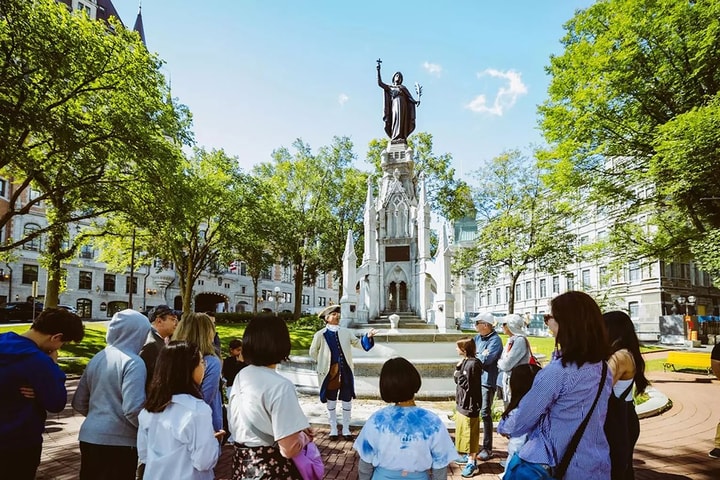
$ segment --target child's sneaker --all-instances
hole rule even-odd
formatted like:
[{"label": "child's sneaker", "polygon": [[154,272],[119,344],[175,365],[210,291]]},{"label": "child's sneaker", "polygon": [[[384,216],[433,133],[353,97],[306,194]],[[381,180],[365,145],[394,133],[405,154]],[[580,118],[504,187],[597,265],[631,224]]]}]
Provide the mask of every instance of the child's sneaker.
[{"label": "child's sneaker", "polygon": [[457,464],[467,464],[468,462],[468,455],[466,454],[464,454],[462,455],[453,461]]},{"label": "child's sneaker", "polygon": [[461,474],[462,478],[468,478],[472,477],[477,473],[478,467],[473,463],[468,463],[463,470]]}]

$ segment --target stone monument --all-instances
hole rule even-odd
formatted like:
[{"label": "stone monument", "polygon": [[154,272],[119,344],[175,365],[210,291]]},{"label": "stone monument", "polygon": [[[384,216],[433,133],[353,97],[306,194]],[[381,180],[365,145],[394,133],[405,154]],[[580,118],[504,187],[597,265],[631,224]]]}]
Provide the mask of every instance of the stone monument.
[{"label": "stone monument", "polygon": [[378,84],[383,90],[385,131],[389,138],[388,145],[381,155],[382,177],[379,182],[379,195],[374,199],[372,179],[368,180],[364,219],[364,250],[360,266],[356,267],[352,236],[348,233],[343,268],[343,296],[340,301],[342,325],[349,326],[356,322],[363,323],[390,314],[411,314],[437,326],[440,332],[455,329],[454,302],[450,277],[450,251],[445,226],[441,232],[438,251],[435,259],[430,256],[430,208],[427,200],[424,175],[414,175],[414,153],[407,143],[407,138],[415,128],[415,115],[423,89],[418,83],[414,86],[419,100],[414,99],[406,87],[402,85],[403,77],[399,71],[394,75],[392,86],[382,82],[379,59],[377,69]]}]

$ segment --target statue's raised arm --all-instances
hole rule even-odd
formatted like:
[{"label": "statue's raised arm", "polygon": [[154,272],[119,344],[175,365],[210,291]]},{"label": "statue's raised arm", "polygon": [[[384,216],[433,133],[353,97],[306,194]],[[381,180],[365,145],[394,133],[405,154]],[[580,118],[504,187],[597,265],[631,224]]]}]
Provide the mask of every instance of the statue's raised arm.
[{"label": "statue's raised arm", "polygon": [[381,81],[381,65],[382,61],[378,58],[377,63],[377,75],[378,85],[384,90],[384,105],[383,120],[385,124],[385,131],[392,143],[407,143],[407,139],[415,128],[416,107],[420,102],[415,100],[407,88],[402,84],[403,77],[401,72],[397,72],[393,75],[392,84],[388,85]]}]

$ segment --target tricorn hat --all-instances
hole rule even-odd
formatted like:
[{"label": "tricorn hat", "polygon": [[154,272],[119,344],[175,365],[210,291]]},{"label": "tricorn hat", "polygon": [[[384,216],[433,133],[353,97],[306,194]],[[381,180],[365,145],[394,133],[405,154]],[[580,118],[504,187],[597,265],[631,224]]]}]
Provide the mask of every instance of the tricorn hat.
[{"label": "tricorn hat", "polygon": [[319,314],[319,318],[324,320],[327,315],[334,312],[340,312],[341,310],[341,306],[339,305],[331,305],[323,309]]}]

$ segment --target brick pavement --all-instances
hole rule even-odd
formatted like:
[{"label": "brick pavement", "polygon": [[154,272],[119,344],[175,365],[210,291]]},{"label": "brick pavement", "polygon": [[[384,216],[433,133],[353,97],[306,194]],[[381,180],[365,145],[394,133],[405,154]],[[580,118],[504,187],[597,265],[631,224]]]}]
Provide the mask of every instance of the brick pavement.
[{"label": "brick pavement", "polygon": [[[720,393],[720,381],[715,380],[710,383],[696,382],[702,376],[670,372],[652,372],[651,377],[655,386],[673,401],[673,407],[661,415],[641,420],[641,433],[635,454],[636,480],[720,480],[720,460],[708,458],[707,452],[712,449],[715,427],[720,419],[720,408],[716,407]],[[69,407],[61,413],[48,417],[42,461],[38,474],[37,480],[73,480],[78,478],[79,460],[79,449],[76,436],[84,417],[76,414]],[[357,478],[356,468],[357,458],[351,447],[351,442],[330,442],[327,438],[328,428],[318,427],[317,443],[325,460],[327,471],[326,478],[351,480]],[[496,435],[495,442],[497,456],[490,461],[483,464],[476,479],[495,479],[502,470],[498,462],[505,457],[506,440]],[[216,469],[217,479],[226,480],[231,478],[231,448],[226,446]],[[449,479],[460,480],[460,468],[452,464]],[[72,393],[75,381],[71,381],[68,388]],[[593,479],[590,471],[587,479]]]}]

